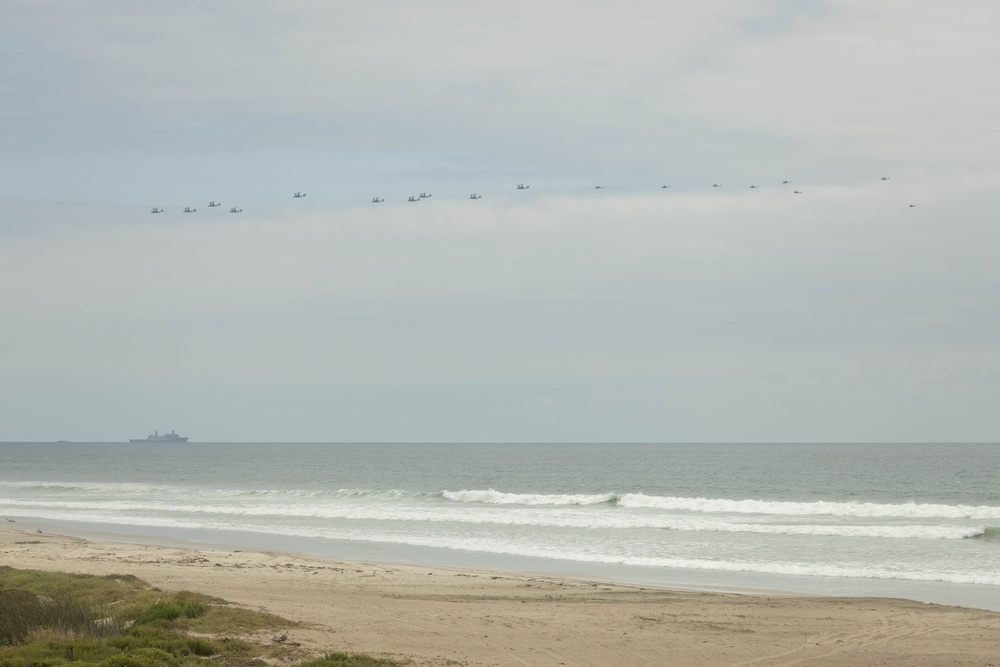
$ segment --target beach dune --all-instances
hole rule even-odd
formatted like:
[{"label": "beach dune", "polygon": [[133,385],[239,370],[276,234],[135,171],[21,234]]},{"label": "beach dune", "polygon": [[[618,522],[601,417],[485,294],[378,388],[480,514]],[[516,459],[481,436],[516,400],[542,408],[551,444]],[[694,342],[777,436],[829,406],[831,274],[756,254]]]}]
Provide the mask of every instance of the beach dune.
[{"label": "beach dune", "polygon": [[410,659],[416,665],[522,666],[529,665],[714,665],[775,667],[779,666],[948,665],[1000,666],[1000,613],[892,599],[746,595],[666,590],[503,572],[345,562],[272,552],[216,551],[92,541],[23,529],[0,530],[0,564],[18,568],[101,574],[133,574],[162,589],[198,591],[310,624],[287,632],[310,655],[336,650]]}]

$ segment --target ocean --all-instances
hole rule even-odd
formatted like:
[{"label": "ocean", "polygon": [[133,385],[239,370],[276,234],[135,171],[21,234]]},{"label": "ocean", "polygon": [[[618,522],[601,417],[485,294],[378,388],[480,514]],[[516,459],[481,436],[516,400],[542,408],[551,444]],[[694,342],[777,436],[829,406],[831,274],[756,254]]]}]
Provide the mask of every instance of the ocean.
[{"label": "ocean", "polygon": [[114,540],[191,546],[292,551],[326,557],[397,563],[500,569],[655,586],[715,590],[893,597],[1000,610],[1000,444],[371,444],[199,443],[175,444],[72,443],[1,443],[0,448],[0,515],[34,529]]}]

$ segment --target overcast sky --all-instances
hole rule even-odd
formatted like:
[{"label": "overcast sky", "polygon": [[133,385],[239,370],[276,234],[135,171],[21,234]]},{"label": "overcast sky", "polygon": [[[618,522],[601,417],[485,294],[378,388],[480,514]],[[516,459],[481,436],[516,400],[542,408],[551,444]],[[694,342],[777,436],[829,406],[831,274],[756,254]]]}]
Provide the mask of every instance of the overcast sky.
[{"label": "overcast sky", "polygon": [[122,440],[171,429],[201,441],[1000,441],[1000,77],[1000,5],[992,1],[870,0],[683,0],[455,2],[232,0],[138,3],[125,0],[1,0],[0,5],[0,440]]}]

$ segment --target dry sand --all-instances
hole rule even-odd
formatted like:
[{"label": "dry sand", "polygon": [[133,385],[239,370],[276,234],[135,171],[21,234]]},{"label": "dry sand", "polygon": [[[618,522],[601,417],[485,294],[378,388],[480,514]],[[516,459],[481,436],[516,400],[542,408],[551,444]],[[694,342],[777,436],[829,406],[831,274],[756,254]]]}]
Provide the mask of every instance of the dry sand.
[{"label": "dry sand", "polygon": [[663,665],[848,666],[1000,665],[1000,613],[891,599],[766,596],[673,591],[511,573],[344,562],[278,553],[205,551],[168,547],[94,542],[24,530],[0,530],[0,566],[97,574],[133,574],[162,589],[198,591],[314,625],[288,630],[289,638],[311,654],[337,650],[411,659],[415,665],[523,666],[528,665],[609,666]]}]

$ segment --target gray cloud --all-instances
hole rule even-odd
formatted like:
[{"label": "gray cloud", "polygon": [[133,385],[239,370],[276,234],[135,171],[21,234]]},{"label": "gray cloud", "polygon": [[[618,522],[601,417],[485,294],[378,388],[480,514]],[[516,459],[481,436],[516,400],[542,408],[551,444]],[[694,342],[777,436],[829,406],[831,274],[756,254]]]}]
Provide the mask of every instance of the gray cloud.
[{"label": "gray cloud", "polygon": [[[125,438],[112,414],[133,414],[127,427],[141,433],[158,425],[197,432],[197,439],[446,439],[667,440],[984,439],[995,433],[998,365],[994,201],[997,90],[988,67],[998,54],[988,27],[997,10],[981,1],[960,13],[932,3],[623,3],[610,8],[553,2],[479,8],[439,1],[421,5],[306,2],[177,3],[156,8],[106,0],[88,4],[13,2],[5,6],[0,72],[9,103],[0,114],[0,279],[3,399],[17,417],[0,427],[0,438]],[[422,190],[435,195],[417,205],[404,200]],[[326,416],[345,405],[334,434]]]}]

